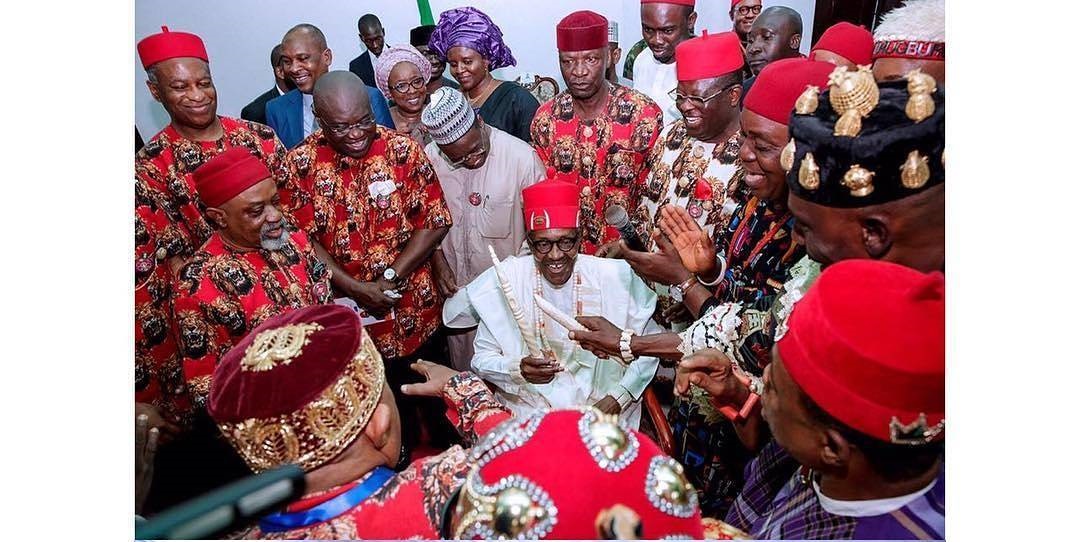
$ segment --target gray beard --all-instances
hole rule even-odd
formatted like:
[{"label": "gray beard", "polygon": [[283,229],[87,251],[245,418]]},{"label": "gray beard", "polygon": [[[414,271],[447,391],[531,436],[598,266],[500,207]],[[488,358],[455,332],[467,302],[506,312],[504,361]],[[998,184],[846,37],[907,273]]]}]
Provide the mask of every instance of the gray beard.
[{"label": "gray beard", "polygon": [[260,245],[264,250],[273,251],[278,251],[284,246],[288,238],[288,230],[285,229],[280,237],[276,238],[267,237],[265,233],[273,228],[273,224],[267,223],[262,228],[260,239]]}]

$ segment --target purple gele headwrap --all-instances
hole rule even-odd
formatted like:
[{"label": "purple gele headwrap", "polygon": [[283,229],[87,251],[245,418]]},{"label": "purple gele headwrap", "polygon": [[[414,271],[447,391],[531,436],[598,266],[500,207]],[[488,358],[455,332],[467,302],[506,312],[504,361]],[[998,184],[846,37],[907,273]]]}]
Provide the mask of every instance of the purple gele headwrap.
[{"label": "purple gele headwrap", "polygon": [[457,46],[464,46],[476,51],[490,62],[490,71],[504,67],[517,65],[509,47],[505,44],[501,30],[488,16],[479,10],[471,7],[464,7],[449,10],[442,13],[429,42],[429,47],[445,61],[450,48]]},{"label": "purple gele headwrap", "polygon": [[427,58],[412,46],[403,44],[385,47],[383,54],[375,61],[375,74],[376,84],[388,100],[392,100],[388,80],[393,67],[402,62],[412,63],[417,67],[425,83],[431,78],[432,67]]}]

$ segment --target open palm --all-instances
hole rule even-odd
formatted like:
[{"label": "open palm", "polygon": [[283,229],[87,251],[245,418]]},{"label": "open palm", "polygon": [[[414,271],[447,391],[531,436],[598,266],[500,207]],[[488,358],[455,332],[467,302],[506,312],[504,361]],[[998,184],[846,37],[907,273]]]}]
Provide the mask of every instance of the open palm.
[{"label": "open palm", "polygon": [[660,228],[663,232],[672,242],[675,247],[684,266],[692,273],[699,275],[708,274],[715,266],[716,251],[713,242],[708,233],[701,229],[685,209],[676,205],[666,205],[661,210]]}]

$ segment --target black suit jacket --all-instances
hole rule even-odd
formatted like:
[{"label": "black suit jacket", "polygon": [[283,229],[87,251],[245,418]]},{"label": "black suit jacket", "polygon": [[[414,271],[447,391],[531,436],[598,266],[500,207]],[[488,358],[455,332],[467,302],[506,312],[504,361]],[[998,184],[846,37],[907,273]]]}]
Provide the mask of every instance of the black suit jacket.
[{"label": "black suit jacket", "polygon": [[367,86],[378,88],[376,84],[374,70],[370,52],[366,51],[352,60],[349,65],[349,70],[362,79]]},{"label": "black suit jacket", "polygon": [[255,99],[243,108],[240,116],[242,119],[263,124],[267,124],[265,107],[268,102],[280,95],[278,90],[275,86]]}]

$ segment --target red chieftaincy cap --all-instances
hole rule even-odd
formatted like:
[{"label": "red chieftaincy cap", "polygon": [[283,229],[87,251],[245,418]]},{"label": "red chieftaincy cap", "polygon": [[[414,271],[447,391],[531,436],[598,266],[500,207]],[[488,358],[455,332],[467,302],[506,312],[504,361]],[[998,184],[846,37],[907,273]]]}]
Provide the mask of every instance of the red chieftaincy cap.
[{"label": "red chieftaincy cap", "polygon": [[259,182],[272,176],[266,165],[245,147],[240,146],[231,148],[217,155],[193,171],[193,177],[198,195],[208,207],[218,207]]},{"label": "red chieftaincy cap", "polygon": [[201,59],[208,62],[208,56],[202,39],[197,35],[185,32],[171,32],[166,26],[162,26],[162,32],[148,36],[140,41],[137,45],[137,50],[144,69],[148,68],[156,63],[173,58],[190,57]]},{"label": "red chieftaincy cap", "polygon": [[551,229],[574,228],[579,227],[579,199],[580,189],[576,184],[556,180],[548,179],[530,186],[522,190],[523,210],[527,231],[533,231]]},{"label": "red chieftaincy cap", "polygon": [[827,86],[829,74],[837,67],[833,64],[801,58],[792,58],[775,61],[769,64],[760,72],[744,99],[744,108],[786,126],[799,96],[811,85],[823,88]]},{"label": "red chieftaincy cap", "polygon": [[595,540],[627,537],[652,540],[668,538],[703,539],[704,535],[696,491],[686,478],[683,467],[669,457],[645,434],[622,426],[614,415],[606,415],[588,407],[575,410],[540,411],[526,418],[507,421],[471,451],[478,460],[467,475],[456,506],[460,518],[456,530],[443,536],[461,539],[512,539]]},{"label": "red chieftaincy cap", "polygon": [[741,42],[735,32],[725,32],[717,34],[710,34],[705,29],[701,36],[684,41],[675,48],[676,70],[678,81],[686,82],[716,77],[740,70],[744,64],[744,56]]},{"label": "red chieftaincy cap", "polygon": [[872,63],[872,56],[874,48],[873,36],[866,28],[847,22],[840,22],[825,30],[811,50],[811,55],[814,51],[821,50],[828,51],[841,56],[857,65],[868,65]]},{"label": "red chieftaincy cap", "polygon": [[566,16],[558,23],[556,31],[557,35],[557,50],[564,52],[573,52],[599,49],[608,46],[608,21],[603,15],[587,10],[573,12]]},{"label": "red chieftaincy cap", "polygon": [[776,344],[784,367],[801,389],[828,414],[849,427],[880,440],[897,444],[924,444],[944,437],[945,383],[945,280],[940,272],[924,273],[896,264],[871,260],[847,260],[829,266],[795,305],[788,320],[788,330]]}]

